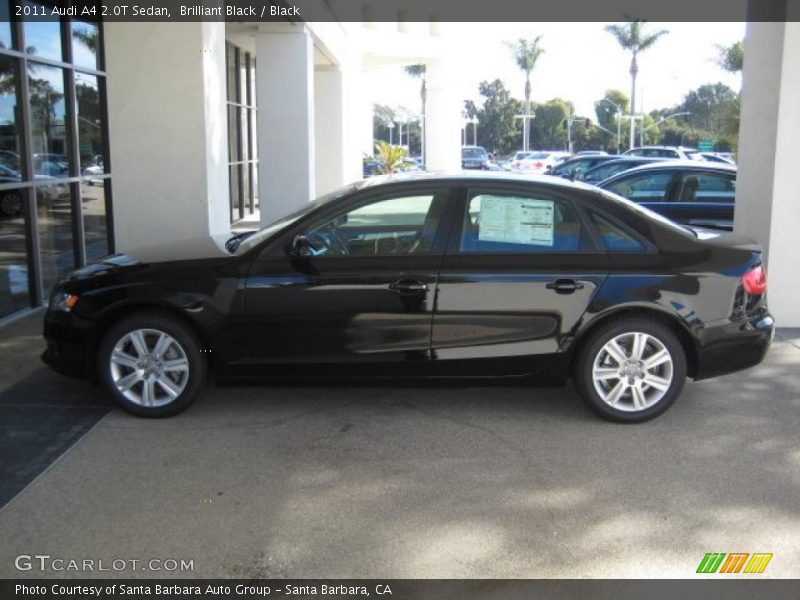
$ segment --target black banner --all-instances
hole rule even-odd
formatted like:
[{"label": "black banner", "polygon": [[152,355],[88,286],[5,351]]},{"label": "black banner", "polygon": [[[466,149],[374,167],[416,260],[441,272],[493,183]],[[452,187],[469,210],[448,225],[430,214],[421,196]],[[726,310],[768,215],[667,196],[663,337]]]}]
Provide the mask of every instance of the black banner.
[{"label": "black banner", "polygon": [[401,600],[528,600],[533,598],[583,600],[668,600],[734,600],[741,599],[776,600],[797,600],[800,596],[800,582],[796,580],[737,579],[732,577],[727,579],[685,580],[400,580],[395,579],[343,580],[169,580],[0,580],[0,599],[5,600],[17,599],[46,600],[150,600],[157,598],[180,600],[259,600],[277,598],[339,600],[354,600],[363,598]]},{"label": "black banner", "polygon": [[508,21],[571,22],[592,22],[623,21],[628,17],[656,21],[715,22],[772,21],[800,21],[800,0],[493,0],[489,1],[475,0],[251,0],[44,0],[40,3],[13,0],[11,19],[53,19],[65,16],[86,20],[127,21],[214,21],[284,23],[289,21],[384,22],[502,22]]}]

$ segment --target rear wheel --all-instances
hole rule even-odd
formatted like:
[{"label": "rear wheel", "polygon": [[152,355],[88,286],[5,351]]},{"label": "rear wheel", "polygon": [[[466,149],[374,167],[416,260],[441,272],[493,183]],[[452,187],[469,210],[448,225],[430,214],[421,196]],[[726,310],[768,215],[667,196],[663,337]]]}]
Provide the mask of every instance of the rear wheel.
[{"label": "rear wheel", "polygon": [[171,416],[186,409],[196,398],[205,378],[205,363],[200,354],[200,346],[193,334],[182,324],[164,315],[155,313],[141,313],[124,319],[110,328],[100,346],[98,354],[98,370],[105,386],[122,409],[139,416],[152,417]]},{"label": "rear wheel", "polygon": [[0,198],[0,214],[7,216],[15,216],[19,214],[22,208],[22,200],[19,194],[15,192],[11,192],[4,195]]},{"label": "rear wheel", "polygon": [[677,336],[669,327],[656,320],[641,318],[623,318],[609,323],[592,333],[581,348],[576,370],[576,385],[584,401],[598,414],[609,420],[632,423],[645,421],[660,415],[676,400],[684,385],[686,376],[686,360],[685,353]]}]

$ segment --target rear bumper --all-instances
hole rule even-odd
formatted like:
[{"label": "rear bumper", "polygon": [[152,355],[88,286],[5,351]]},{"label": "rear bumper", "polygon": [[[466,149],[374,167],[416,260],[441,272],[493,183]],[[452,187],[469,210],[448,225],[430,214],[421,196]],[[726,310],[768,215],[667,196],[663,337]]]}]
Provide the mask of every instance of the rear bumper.
[{"label": "rear bumper", "polygon": [[757,317],[741,321],[730,321],[704,329],[700,337],[697,360],[696,380],[704,379],[739,371],[756,365],[763,361],[774,338],[775,331],[774,320],[767,312]]}]

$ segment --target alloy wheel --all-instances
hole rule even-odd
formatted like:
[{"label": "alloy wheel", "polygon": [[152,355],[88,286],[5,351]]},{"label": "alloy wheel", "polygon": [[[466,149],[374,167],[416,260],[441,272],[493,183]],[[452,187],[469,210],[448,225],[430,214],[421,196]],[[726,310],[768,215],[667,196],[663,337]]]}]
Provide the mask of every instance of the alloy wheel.
[{"label": "alloy wheel", "polygon": [[136,329],[125,334],[114,346],[109,359],[111,378],[118,391],[135,404],[146,407],[159,407],[169,404],[178,398],[185,389],[189,379],[189,362],[185,351],[175,338],[164,332],[156,329]]},{"label": "alloy wheel", "polygon": [[641,332],[629,332],[616,336],[603,345],[593,361],[592,378],[595,389],[603,402],[618,410],[628,412],[638,412],[648,409],[660,401],[670,388],[673,378],[673,358],[666,346],[655,336]]}]

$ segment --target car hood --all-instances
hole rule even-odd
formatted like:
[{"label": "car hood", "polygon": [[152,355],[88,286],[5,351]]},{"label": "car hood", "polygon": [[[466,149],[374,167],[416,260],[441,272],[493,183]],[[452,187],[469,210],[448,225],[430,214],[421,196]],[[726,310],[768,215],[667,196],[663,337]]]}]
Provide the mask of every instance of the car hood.
[{"label": "car hood", "polygon": [[224,249],[223,242],[231,236],[229,234],[207,238],[183,240],[175,240],[165,243],[138,248],[134,248],[125,253],[112,255],[78,269],[71,274],[68,280],[75,281],[88,279],[143,267],[149,265],[187,265],[192,261],[206,261],[210,259],[230,260],[234,257]]}]

